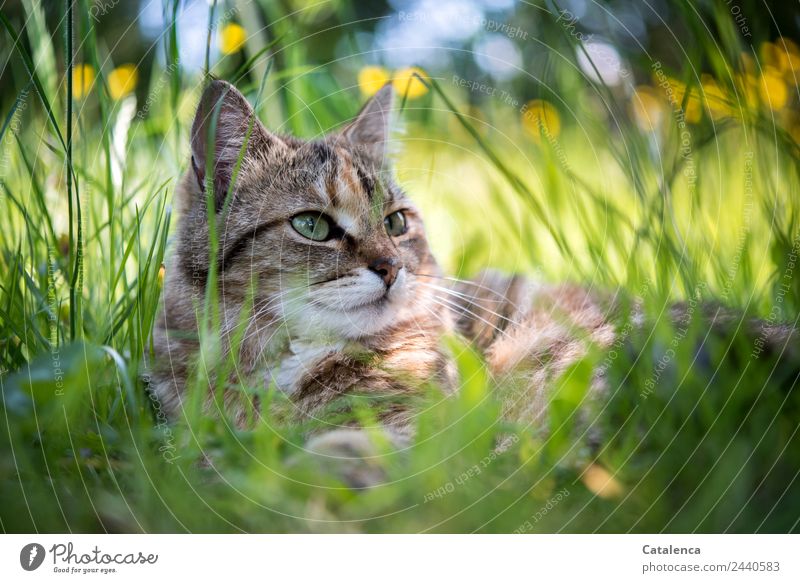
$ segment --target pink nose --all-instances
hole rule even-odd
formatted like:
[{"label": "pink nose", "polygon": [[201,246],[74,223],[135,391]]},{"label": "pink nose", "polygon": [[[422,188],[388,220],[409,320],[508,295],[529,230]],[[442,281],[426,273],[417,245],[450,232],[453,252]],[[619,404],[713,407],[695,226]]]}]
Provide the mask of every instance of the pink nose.
[{"label": "pink nose", "polygon": [[368,267],[382,278],[387,288],[391,286],[395,281],[400,268],[398,260],[395,258],[378,258],[370,263]]}]

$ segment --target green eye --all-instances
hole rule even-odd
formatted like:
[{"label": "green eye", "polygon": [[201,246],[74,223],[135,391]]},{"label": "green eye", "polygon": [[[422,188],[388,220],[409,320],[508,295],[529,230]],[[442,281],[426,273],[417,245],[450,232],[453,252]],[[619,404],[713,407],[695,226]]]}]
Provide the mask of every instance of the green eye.
[{"label": "green eye", "polygon": [[384,221],[385,229],[390,236],[399,236],[405,233],[407,229],[405,216],[402,211],[397,211],[385,217]]},{"label": "green eye", "polygon": [[328,239],[331,232],[331,224],[328,218],[323,215],[311,213],[301,213],[291,219],[291,224],[296,231],[303,236],[315,241],[324,241]]}]

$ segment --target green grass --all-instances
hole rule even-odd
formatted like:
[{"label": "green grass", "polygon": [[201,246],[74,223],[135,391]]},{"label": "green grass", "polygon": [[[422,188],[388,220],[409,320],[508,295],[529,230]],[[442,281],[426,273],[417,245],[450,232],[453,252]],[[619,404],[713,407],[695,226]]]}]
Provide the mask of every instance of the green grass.
[{"label": "green grass", "polygon": [[[728,337],[709,336],[701,323],[676,331],[664,319],[665,306],[678,299],[714,299],[766,319],[796,322],[800,311],[798,191],[800,151],[787,129],[798,98],[793,86],[785,110],[774,114],[766,103],[744,103],[734,81],[743,45],[726,10],[696,13],[687,3],[678,16],[688,30],[717,30],[678,59],[661,56],[670,75],[698,88],[697,71],[710,72],[727,91],[734,115],[690,124],[691,160],[681,156],[675,116],[668,108],[658,132],[643,131],[632,119],[630,96],[584,79],[574,67],[574,40],[544,12],[519,8],[518,22],[546,18],[538,51],[549,51],[546,84],[527,81],[513,88],[522,96],[548,99],[560,111],[561,133],[536,139],[522,129],[519,107],[477,97],[453,86],[450,71],[431,71],[431,91],[406,103],[407,130],[397,169],[401,181],[423,209],[432,246],[450,273],[464,278],[487,266],[522,272],[551,281],[568,280],[643,298],[652,323],[637,333],[618,321],[626,341],[607,353],[591,354],[559,379],[547,418],[537,427],[513,426],[501,419],[494,389],[478,357],[468,350],[458,350],[464,387],[457,397],[443,399],[433,386],[425,398],[414,445],[402,453],[387,451],[373,461],[390,483],[367,491],[352,490],[302,452],[305,429],[270,417],[246,432],[190,407],[181,421],[168,424],[141,381],[152,359],[151,334],[159,303],[162,260],[168,251],[175,183],[188,164],[188,128],[203,79],[182,69],[175,28],[166,30],[168,67],[155,67],[132,110],[110,96],[107,83],[112,64],[108,47],[98,40],[86,1],[75,4],[76,62],[92,63],[99,74],[87,98],[71,100],[63,27],[48,32],[39,4],[25,1],[27,21],[3,17],[1,54],[14,90],[4,87],[0,148],[0,389],[0,526],[5,531],[506,532],[797,531],[800,523],[800,410],[796,365],[754,352],[753,339],[734,325]],[[269,127],[310,137],[351,117],[362,102],[353,80],[362,60],[320,64],[305,38],[320,27],[315,17],[346,23],[353,17],[338,3],[321,16],[309,10],[283,22],[273,3],[251,5],[274,28],[253,29],[243,59],[209,63],[212,74],[233,80],[253,101],[269,69],[258,111]],[[600,403],[585,399],[593,365],[607,369],[611,391]],[[642,84],[651,84],[650,62],[636,52],[628,56]],[[614,476],[614,484],[596,495],[598,467]],[[215,336],[211,309],[206,337]],[[699,344],[711,359],[695,358]],[[207,453],[214,466],[198,462]]]}]

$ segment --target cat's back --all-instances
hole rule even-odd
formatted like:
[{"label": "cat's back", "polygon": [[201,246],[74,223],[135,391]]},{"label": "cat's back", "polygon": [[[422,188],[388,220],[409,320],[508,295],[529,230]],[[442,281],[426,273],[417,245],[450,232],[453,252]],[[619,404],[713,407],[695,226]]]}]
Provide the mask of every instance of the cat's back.
[{"label": "cat's back", "polygon": [[520,275],[508,275],[495,271],[487,271],[470,280],[453,281],[445,295],[447,304],[453,312],[457,331],[483,353],[490,370],[498,384],[513,389],[505,399],[506,415],[530,421],[544,410],[547,390],[557,376],[585,355],[590,346],[608,347],[614,342],[614,328],[610,321],[613,302],[605,295],[596,293],[585,287],[572,284],[551,285]]}]

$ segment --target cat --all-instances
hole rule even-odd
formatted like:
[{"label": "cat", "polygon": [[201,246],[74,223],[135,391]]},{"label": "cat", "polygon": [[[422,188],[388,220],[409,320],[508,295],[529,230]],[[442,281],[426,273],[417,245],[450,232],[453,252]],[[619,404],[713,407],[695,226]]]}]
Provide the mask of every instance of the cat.
[{"label": "cat", "polygon": [[[272,387],[284,393],[292,405],[290,416],[298,420],[323,416],[345,396],[376,397],[375,415],[395,443],[407,442],[413,432],[414,408],[404,398],[421,394],[432,383],[447,394],[458,390],[459,378],[445,337],[460,336],[480,351],[494,380],[516,378],[514,396],[503,401],[504,414],[516,421],[535,425],[546,409],[547,391],[554,379],[594,347],[609,348],[615,340],[619,306],[612,294],[602,295],[576,285],[552,285],[487,271],[470,282],[444,276],[429,248],[420,211],[393,178],[391,143],[394,97],[391,84],[379,89],[350,124],[319,139],[309,141],[274,133],[263,126],[245,97],[225,81],[212,81],[203,92],[191,130],[191,164],[178,187],[179,222],[175,246],[166,270],[162,308],[153,333],[158,364],[150,384],[165,410],[176,417],[198,356],[198,317],[212,260],[217,273],[220,314],[220,351],[230,351],[237,326],[245,322],[237,357],[238,366],[222,401],[239,425],[247,424],[248,413],[235,384],[246,381],[268,391]],[[336,427],[311,438],[308,449],[359,452],[368,447],[364,433],[356,426]],[[211,254],[209,206],[213,205],[219,250]],[[595,392],[603,386],[603,370],[598,370],[592,386]],[[641,308],[633,304],[633,319],[641,318]],[[207,410],[215,407],[209,396]]]},{"label": "cat", "polygon": [[[181,182],[179,198],[180,221],[175,252],[166,270],[162,316],[156,325],[155,348],[161,362],[169,365],[154,374],[155,392],[167,410],[176,412],[197,348],[197,287],[202,298],[209,267],[208,202],[221,214],[239,153],[252,126],[227,213],[220,217],[217,267],[221,310],[221,341],[225,343],[239,321],[251,284],[257,287],[238,357],[240,373],[247,377],[262,374],[265,388],[272,383],[291,397],[298,415],[309,417],[336,398],[356,389],[363,394],[402,395],[417,392],[423,384],[435,382],[447,391],[455,388],[454,372],[439,340],[453,326],[449,314],[432,317],[434,289],[415,283],[414,273],[425,273],[436,279],[441,275],[428,247],[421,217],[409,199],[383,169],[392,97],[389,89],[381,90],[350,125],[328,137],[309,142],[269,132],[256,118],[245,97],[228,83],[213,81],[202,96],[191,134],[192,165]],[[392,407],[380,412],[381,421],[401,434],[409,424],[408,411]],[[209,142],[209,129],[215,108],[219,108],[214,140]],[[205,176],[209,156],[213,156],[213,176]],[[206,187],[212,185],[215,197],[207,202]],[[246,412],[239,410],[233,413],[242,422]]]}]

